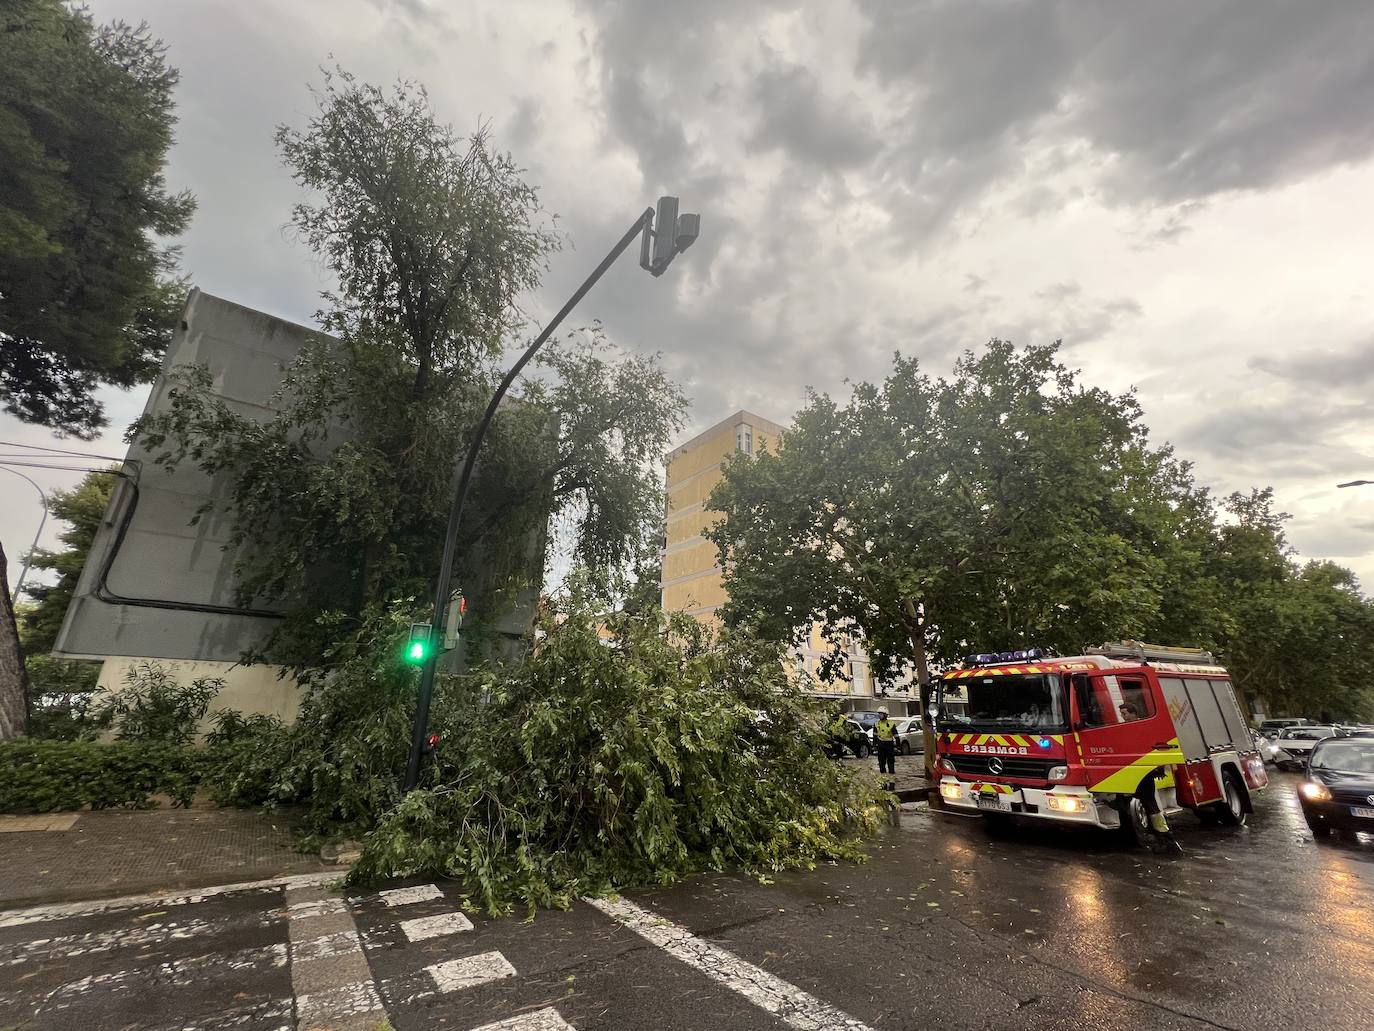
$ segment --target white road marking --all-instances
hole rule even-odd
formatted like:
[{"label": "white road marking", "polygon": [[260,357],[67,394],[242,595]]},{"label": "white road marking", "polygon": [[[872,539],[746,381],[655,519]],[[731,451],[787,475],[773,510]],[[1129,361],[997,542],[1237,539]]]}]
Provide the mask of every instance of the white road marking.
[{"label": "white road marking", "polygon": [[473,1031],[575,1031],[572,1025],[568,1024],[554,1008],[547,1008],[481,1026]]},{"label": "white road marking", "polygon": [[401,922],[400,926],[407,939],[412,942],[424,940],[443,935],[465,932],[473,929],[471,921],[461,912],[453,912],[434,916],[418,918]]},{"label": "white road marking", "polygon": [[442,892],[433,884],[422,885],[386,890],[379,892],[379,896],[388,907],[407,905],[443,897]]},{"label": "white road marking", "polygon": [[464,989],[516,975],[515,969],[498,950],[453,960],[427,967],[426,971],[431,975],[438,990],[445,993]]},{"label": "white road marking", "polygon": [[[224,920],[193,919],[184,921],[155,922],[139,926],[125,926],[113,930],[30,940],[16,944],[8,957],[0,961],[0,965],[16,965],[51,956],[66,958],[133,947],[146,947],[170,942],[211,936],[226,929]],[[234,927],[264,926],[271,922],[270,913],[256,913],[245,919],[234,920]]]},{"label": "white road marking", "polygon": [[339,897],[328,898],[290,904],[287,908],[288,918],[295,919],[336,914],[346,912],[347,908],[343,899]]},{"label": "white road marking", "polygon": [[585,899],[587,903],[616,920],[647,941],[741,995],[757,1006],[773,1014],[798,1031],[870,1031],[867,1025],[804,991],[731,953],[694,936],[687,929],[622,899]]},{"label": "white road marking", "polygon": [[160,908],[198,903],[217,896],[234,893],[325,884],[340,879],[347,871],[340,870],[203,888],[180,894],[153,893],[118,898],[39,906],[0,912],[0,928],[68,918],[96,915],[152,906]]},{"label": "white road marking", "polygon": [[362,951],[362,944],[355,929],[305,940],[298,943],[293,943],[292,958],[294,962],[303,962],[332,957]]},{"label": "white road marking", "polygon": [[360,981],[334,988],[297,996],[297,1027],[303,1029],[312,1028],[349,1017],[376,1012],[378,1023],[383,1018],[381,1001],[371,981]]},{"label": "white road marking", "polygon": [[226,972],[241,975],[246,972],[285,967],[287,960],[287,947],[283,942],[271,945],[175,960],[92,975],[60,985],[46,993],[40,1006],[41,1014],[60,1010],[75,1004],[78,997],[98,988],[102,994],[145,990],[150,984],[183,985],[192,980],[218,976]]}]

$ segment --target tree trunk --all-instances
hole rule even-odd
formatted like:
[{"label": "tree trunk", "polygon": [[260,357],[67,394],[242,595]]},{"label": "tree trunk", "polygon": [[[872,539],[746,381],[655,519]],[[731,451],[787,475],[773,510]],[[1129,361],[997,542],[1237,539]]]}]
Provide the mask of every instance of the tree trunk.
[{"label": "tree trunk", "polygon": [[928,659],[924,638],[924,624],[917,611],[914,602],[909,598],[904,601],[904,607],[909,618],[909,630],[918,682],[918,694],[923,735],[925,776],[930,781],[935,782],[935,729],[928,716],[931,693]]},{"label": "tree trunk", "polygon": [[25,735],[27,728],[27,681],[18,631],[8,585],[7,562],[2,545],[0,545],[0,741]]}]

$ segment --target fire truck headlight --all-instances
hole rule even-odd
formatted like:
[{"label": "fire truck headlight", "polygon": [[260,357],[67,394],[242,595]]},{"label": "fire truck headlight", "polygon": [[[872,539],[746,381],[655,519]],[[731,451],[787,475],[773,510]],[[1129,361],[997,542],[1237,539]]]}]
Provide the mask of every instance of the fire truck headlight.
[{"label": "fire truck headlight", "polygon": [[939,768],[944,771],[952,773],[957,771],[951,760],[947,757],[941,757],[938,763]]},{"label": "fire truck headlight", "polygon": [[1046,798],[1050,809],[1062,812],[1077,813],[1086,811],[1086,801],[1078,796],[1048,794]]},{"label": "fire truck headlight", "polygon": [[944,798],[951,799],[957,799],[961,797],[961,790],[958,784],[946,783],[942,783],[940,787],[941,794]]},{"label": "fire truck headlight", "polygon": [[1068,776],[1068,767],[1063,765],[1060,765],[1049,768],[1048,776],[1049,781],[1060,781],[1065,780]]},{"label": "fire truck headlight", "polygon": [[1304,797],[1310,800],[1317,801],[1328,801],[1333,797],[1330,791],[1324,784],[1310,781],[1300,784],[1299,790]]}]

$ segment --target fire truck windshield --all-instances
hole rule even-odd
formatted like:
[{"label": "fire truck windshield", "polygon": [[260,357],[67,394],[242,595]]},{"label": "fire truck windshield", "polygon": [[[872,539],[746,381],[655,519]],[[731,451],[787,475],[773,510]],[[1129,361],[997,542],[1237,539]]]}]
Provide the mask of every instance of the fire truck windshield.
[{"label": "fire truck windshield", "polygon": [[[1062,684],[1058,676],[1051,674],[1001,674],[958,679],[952,682],[942,682],[940,722],[941,727],[989,727],[1048,731],[1065,729],[1067,725]],[[968,699],[961,710],[945,703],[946,692],[955,687]]]}]

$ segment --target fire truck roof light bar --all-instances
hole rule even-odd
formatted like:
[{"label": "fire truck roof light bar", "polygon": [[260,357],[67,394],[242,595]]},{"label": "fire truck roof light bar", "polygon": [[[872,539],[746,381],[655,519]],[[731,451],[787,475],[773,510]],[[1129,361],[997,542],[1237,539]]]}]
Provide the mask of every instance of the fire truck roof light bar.
[{"label": "fire truck roof light bar", "polygon": [[1088,647],[1084,654],[1105,656],[1111,658],[1131,658],[1144,661],[1182,662],[1204,664],[1216,664],[1217,660],[1210,651],[1198,648],[1160,646],[1131,640],[1116,642],[1108,642],[1099,647]]},{"label": "fire truck roof light bar", "polygon": [[1039,648],[1032,648],[1019,650],[994,653],[977,653],[966,656],[964,660],[964,666],[985,666],[1001,664],[1026,662],[1041,659],[1047,657],[1047,650]]}]

